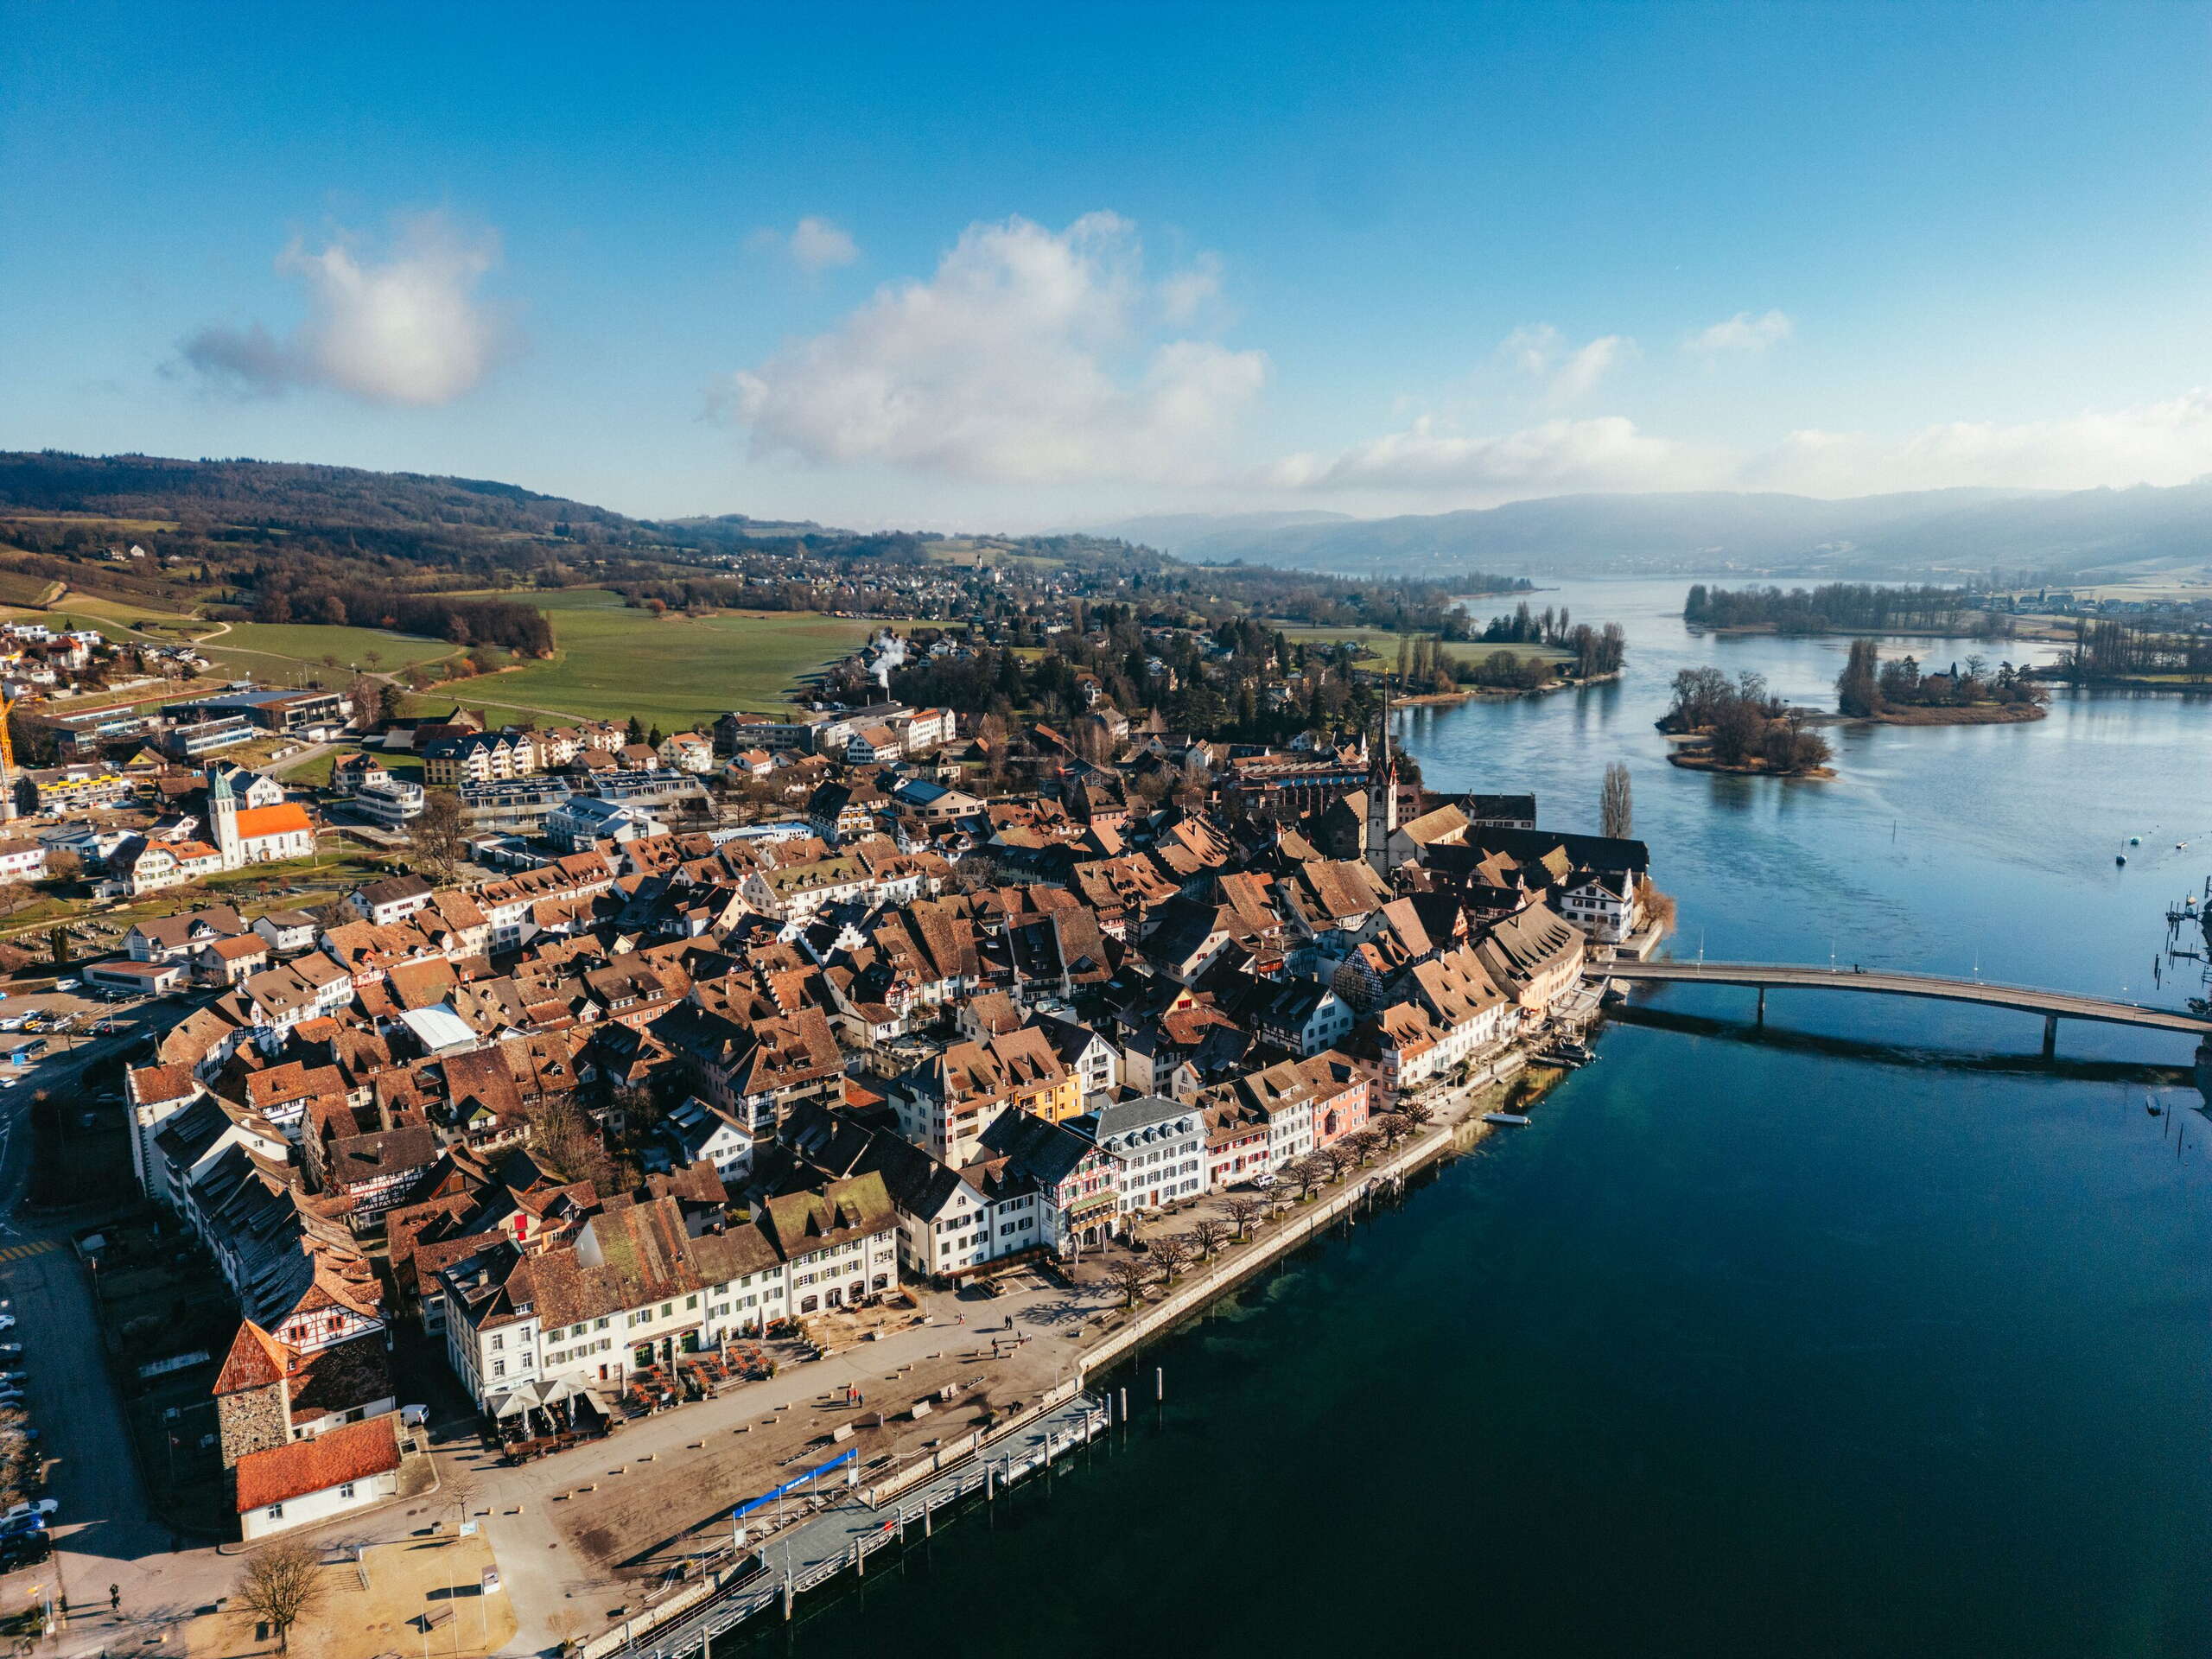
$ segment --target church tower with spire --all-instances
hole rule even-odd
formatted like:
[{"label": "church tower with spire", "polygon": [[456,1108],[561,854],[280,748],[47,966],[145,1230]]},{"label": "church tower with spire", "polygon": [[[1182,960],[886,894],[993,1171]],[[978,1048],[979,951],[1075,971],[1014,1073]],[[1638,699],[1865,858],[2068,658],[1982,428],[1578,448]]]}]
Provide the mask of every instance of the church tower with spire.
[{"label": "church tower with spire", "polygon": [[1363,855],[1370,867],[1388,880],[1393,863],[1390,843],[1398,824],[1397,767],[1390,741],[1388,690],[1385,686],[1380,721],[1379,741],[1370,752]]},{"label": "church tower with spire", "polygon": [[207,769],[209,807],[209,829],[226,869],[238,868],[243,861],[242,847],[237,823],[238,806],[226,769],[213,764]]}]

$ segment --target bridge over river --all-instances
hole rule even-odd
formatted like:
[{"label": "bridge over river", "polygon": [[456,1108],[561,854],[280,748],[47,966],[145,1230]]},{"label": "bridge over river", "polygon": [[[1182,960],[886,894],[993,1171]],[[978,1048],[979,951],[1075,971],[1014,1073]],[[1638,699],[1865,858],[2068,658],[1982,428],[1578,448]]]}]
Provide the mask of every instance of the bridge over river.
[{"label": "bridge over river", "polygon": [[2165,1009],[2067,992],[1915,973],[1734,962],[1629,962],[1605,964],[1601,970],[1611,978],[1634,982],[1698,982],[1755,988],[1758,993],[1758,1019],[1764,1023],[1766,993],[1770,989],[1803,989],[1898,995],[1980,1004],[2043,1015],[2045,1020],[2044,1052],[2055,1052],[2057,1022],[2063,1018],[2188,1034],[2212,1045],[2212,1020],[2183,1011]]}]

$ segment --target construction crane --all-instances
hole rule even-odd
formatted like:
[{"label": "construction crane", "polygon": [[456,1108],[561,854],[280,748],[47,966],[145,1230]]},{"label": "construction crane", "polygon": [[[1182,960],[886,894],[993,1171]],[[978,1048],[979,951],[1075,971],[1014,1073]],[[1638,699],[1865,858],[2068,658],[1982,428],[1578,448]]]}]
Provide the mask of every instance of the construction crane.
[{"label": "construction crane", "polygon": [[11,822],[17,817],[16,792],[16,767],[10,721],[16,701],[6,693],[3,685],[0,685],[0,823]]}]

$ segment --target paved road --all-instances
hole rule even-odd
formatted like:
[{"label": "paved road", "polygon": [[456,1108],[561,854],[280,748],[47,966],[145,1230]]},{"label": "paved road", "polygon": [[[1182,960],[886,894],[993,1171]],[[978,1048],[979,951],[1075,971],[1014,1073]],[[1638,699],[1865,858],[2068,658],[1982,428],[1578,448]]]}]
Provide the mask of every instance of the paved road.
[{"label": "paved road", "polygon": [[1859,971],[1810,966],[1743,963],[1693,962],[1630,963],[1609,963],[1603,970],[1609,977],[1634,982],[1692,982],[1766,988],[1801,988],[1891,995],[1980,1004],[2057,1017],[2212,1037],[2212,1020],[2190,1014],[2071,993],[1967,979],[1890,971]]},{"label": "paved road", "polygon": [[[56,1050],[25,1073],[20,1087],[0,1093],[0,1294],[10,1298],[19,1326],[9,1335],[24,1343],[28,1403],[50,1465],[49,1494],[58,1501],[54,1559],[0,1579],[0,1606],[21,1607],[35,1586],[79,1609],[51,1650],[73,1656],[137,1643],[231,1587],[236,1567],[207,1548],[169,1554],[174,1535],[151,1515],[122,1416],[122,1406],[103,1358],[89,1272],[71,1247],[68,1230],[22,1214],[29,1173],[31,1096],[41,1088],[68,1099],[113,1080],[111,1069],[147,1027],[166,1024],[169,1011],[149,1003],[115,1016],[130,1023],[121,1035]],[[123,1618],[111,1618],[105,1604],[111,1583],[122,1591]]]}]

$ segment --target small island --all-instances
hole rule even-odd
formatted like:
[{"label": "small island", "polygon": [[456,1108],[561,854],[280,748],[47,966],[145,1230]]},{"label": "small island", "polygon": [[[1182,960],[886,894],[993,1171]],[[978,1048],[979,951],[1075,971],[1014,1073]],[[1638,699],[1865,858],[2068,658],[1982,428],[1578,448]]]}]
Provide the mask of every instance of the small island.
[{"label": "small island", "polygon": [[2010,630],[2010,618],[1991,608],[1987,601],[1957,588],[1840,582],[1784,590],[1778,587],[1713,588],[1700,582],[1689,587],[1682,616],[1691,628],[1724,633],[1768,633],[1809,636],[1850,633],[1990,637]]},{"label": "small island", "polygon": [[1858,639],[1851,645],[1846,666],[1837,680],[1838,713],[1851,720],[1902,726],[2020,723],[2045,718],[2047,694],[2027,673],[2005,660],[1993,671],[1985,658],[1974,654],[1944,671],[1925,672],[1912,655],[1883,664],[1872,640]]},{"label": "small island", "polygon": [[1618,679],[1626,657],[1624,632],[1618,623],[1576,623],[1566,607],[1534,612],[1525,601],[1512,613],[1494,616],[1478,634],[1400,637],[1395,683],[1401,704],[1456,703],[1480,698],[1509,698],[1535,696]]},{"label": "small island", "polygon": [[1681,670],[1675,677],[1673,706],[1656,723],[1660,731],[1687,741],[1668,756],[1670,764],[1685,769],[1736,774],[1824,779],[1834,778],[1831,746],[1816,732],[1808,728],[1818,714],[1789,706],[1770,693],[1763,677],[1748,671],[1732,679],[1720,670],[1708,666]]}]

